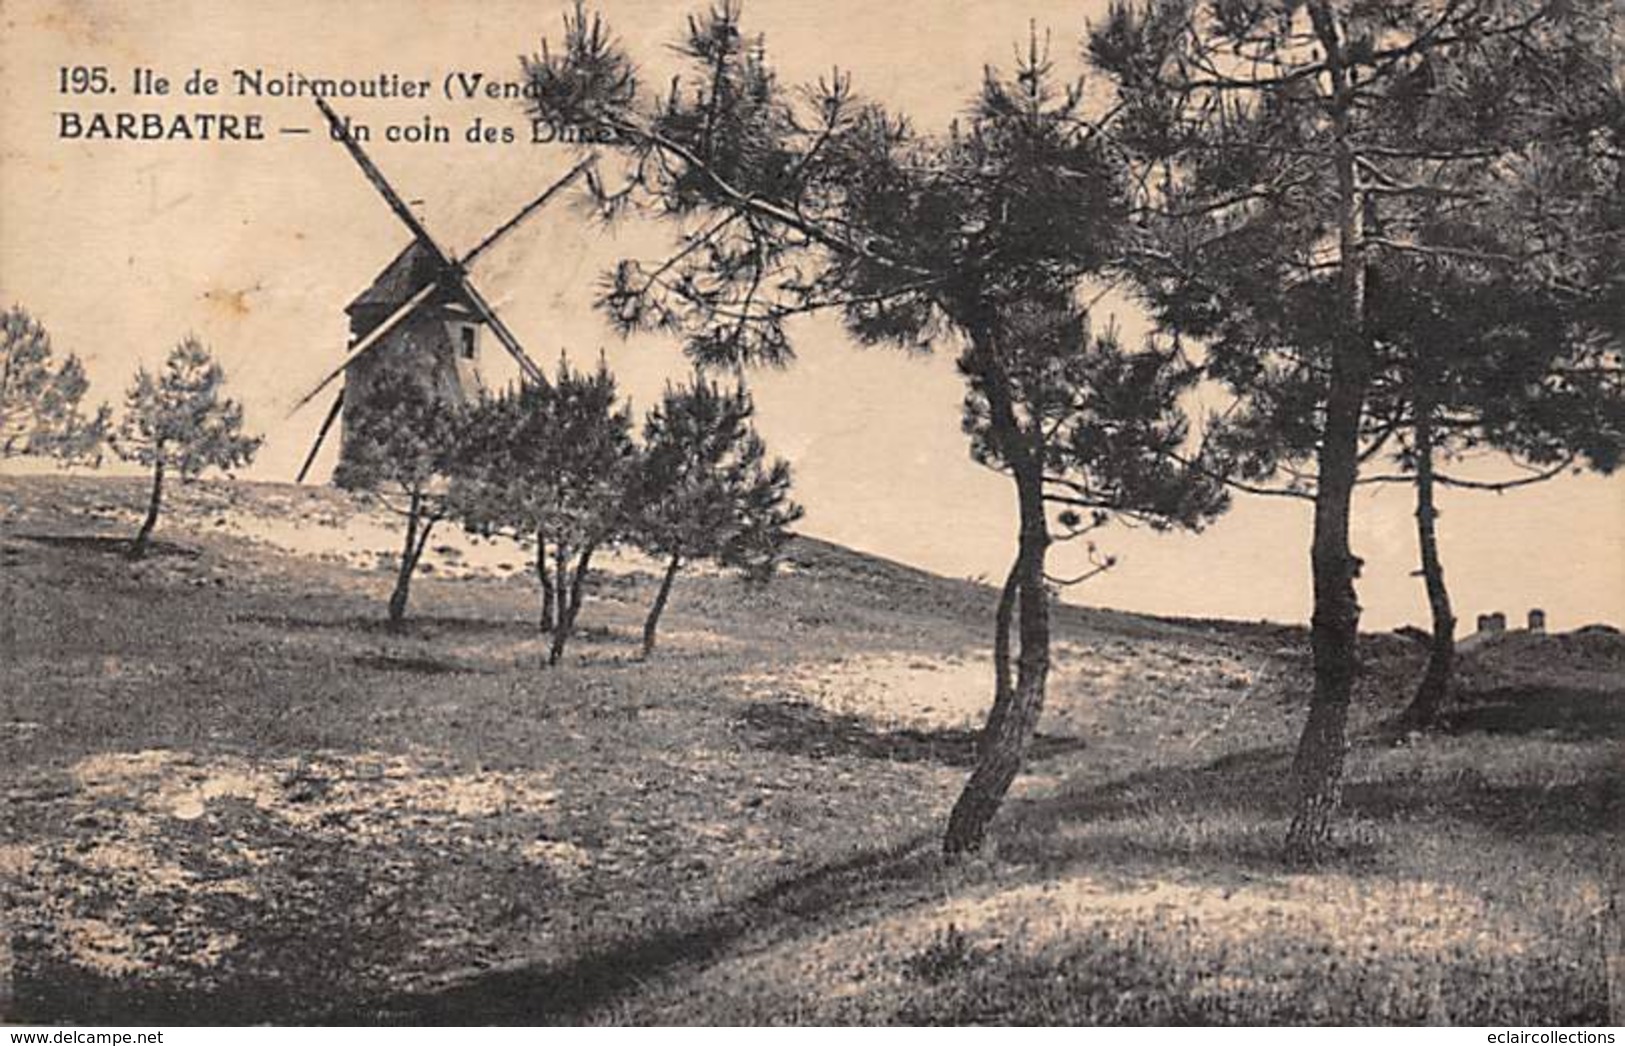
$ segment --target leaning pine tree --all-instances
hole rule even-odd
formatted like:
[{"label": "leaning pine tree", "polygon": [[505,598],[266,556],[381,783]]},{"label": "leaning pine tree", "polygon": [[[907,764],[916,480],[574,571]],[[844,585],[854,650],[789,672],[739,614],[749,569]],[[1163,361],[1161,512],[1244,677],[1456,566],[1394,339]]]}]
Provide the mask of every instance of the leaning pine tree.
[{"label": "leaning pine tree", "polygon": [[630,530],[637,545],[666,563],[662,579],[642,630],[642,654],[647,659],[656,647],[658,625],[678,573],[684,564],[707,559],[738,567],[754,578],[768,577],[790,526],[802,516],[802,508],[789,499],[790,468],[782,459],[767,460],[765,445],[750,423],[755,408],[746,390],[728,391],[697,373],[688,386],[667,386],[661,403],[646,415],[631,508]]},{"label": "leaning pine tree", "polygon": [[1314,516],[1312,544],[1314,692],[1293,767],[1297,798],[1286,849],[1297,860],[1314,861],[1324,853],[1341,796],[1348,706],[1357,670],[1359,560],[1350,547],[1350,510],[1369,421],[1368,404],[1381,363],[1373,316],[1385,256],[1412,254],[1508,267],[1534,277],[1552,255],[1544,240],[1521,241],[1511,256],[1477,243],[1432,243],[1399,202],[1471,191],[1551,128],[1532,96],[1607,94],[1595,63],[1577,59],[1589,41],[1607,40],[1603,3],[1546,4],[1525,0],[1437,0],[1349,5],[1326,0],[1300,2],[1160,0],[1146,4],[1118,4],[1090,36],[1090,56],[1115,81],[1117,114],[1109,136],[1141,176],[1132,180],[1144,249],[1135,254],[1136,276],[1163,327],[1203,339],[1213,373],[1243,392],[1284,355],[1313,376]]},{"label": "leaning pine tree", "polygon": [[[1166,415],[1104,418],[1147,407],[1143,397],[1110,395],[1132,370],[1136,392],[1179,382],[1144,374],[1179,369],[1171,355],[1100,347],[1082,334],[1074,304],[1088,280],[1112,266],[1124,241],[1127,201],[1114,155],[1084,117],[1082,85],[1060,83],[1036,38],[1013,78],[988,73],[968,125],[939,137],[921,136],[904,119],[858,100],[840,73],[806,92],[783,91],[760,42],[742,34],[737,5],[726,3],[690,21],[682,49],[688,70],[659,98],[641,93],[634,67],[599,19],[578,10],[567,20],[563,45],[525,62],[532,116],[582,128],[614,142],[625,160],[625,180],[613,182],[599,169],[589,179],[606,216],[646,203],[680,228],[680,248],[655,264],[624,261],[609,278],[601,304],[623,331],[658,330],[680,335],[693,362],[702,366],[786,365],[794,356],[785,324],[794,316],[828,309],[857,341],[927,351],[935,344],[952,345],[970,391],[973,444],[1013,480],[1018,518],[1016,563],[995,631],[997,646],[1014,618],[1021,641],[1013,680],[1001,670],[978,761],[943,838],[948,853],[977,850],[1023,760],[1043,703],[1050,656],[1047,561],[1056,522],[1066,535],[1093,525],[1093,513],[1135,513],[1191,525],[1222,506],[1222,499],[1201,476],[1151,463],[1177,428]],[[1107,451],[1084,444],[1108,433],[1125,440]],[[1060,322],[1030,325],[1027,316],[1057,314]],[[1170,485],[1190,488],[1177,498],[1163,492]],[[1140,436],[1159,446],[1129,447]],[[1097,379],[1108,395],[1092,399]]]},{"label": "leaning pine tree", "polygon": [[[1625,446],[1625,231],[1625,88],[1607,76],[1609,55],[1599,39],[1571,34],[1556,39],[1562,90],[1552,90],[1550,69],[1523,67],[1521,79],[1496,70],[1474,71],[1517,93],[1502,103],[1519,109],[1517,148],[1491,169],[1464,172],[1446,192],[1400,194],[1387,203],[1415,233],[1413,251],[1383,255],[1385,293],[1374,303],[1375,333],[1388,361],[1373,396],[1386,415],[1401,419],[1396,436],[1401,475],[1368,477],[1369,482],[1404,482],[1414,487],[1421,570],[1433,623],[1428,665],[1400,725],[1425,728],[1434,724],[1449,691],[1454,658],[1454,616],[1444,572],[1437,522],[1439,487],[1500,492],[1547,481],[1569,470],[1615,471]],[[1438,114],[1435,101],[1420,99],[1401,114],[1404,119],[1466,120],[1459,101]],[[1508,460],[1516,471],[1479,469],[1470,478],[1457,472],[1457,462],[1489,452]],[[1538,244],[1533,266],[1522,259]],[[1475,56],[1482,62],[1501,59],[1493,53]]]},{"label": "leaning pine tree", "polygon": [[135,462],[153,470],[146,517],[127,553],[133,559],[144,558],[159,518],[166,475],[172,473],[191,481],[208,468],[229,470],[250,464],[262,440],[242,434],[243,416],[241,404],[222,395],[226,374],[197,337],[188,335],[170,352],[163,371],[155,376],[144,367],[139,368],[126,394],[125,412],[111,441],[115,452],[123,460]]}]

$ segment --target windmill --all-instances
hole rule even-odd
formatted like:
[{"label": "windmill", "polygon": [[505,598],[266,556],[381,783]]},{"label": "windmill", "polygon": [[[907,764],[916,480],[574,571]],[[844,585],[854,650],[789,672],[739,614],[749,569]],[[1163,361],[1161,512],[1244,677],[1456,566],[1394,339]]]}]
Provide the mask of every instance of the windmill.
[{"label": "windmill", "polygon": [[487,327],[516,362],[525,381],[546,381],[543,373],[467,276],[467,267],[589,169],[593,158],[584,159],[458,260],[441,248],[351,135],[347,127],[322,97],[314,99],[333,131],[369,181],[412,235],[412,240],[364,291],[346,307],[352,331],[348,356],[295,404],[290,414],[303,408],[341,377],[345,379],[331,405],[296,479],[302,483],[339,414],[363,411],[371,377],[384,368],[410,368],[420,371],[437,395],[460,402],[480,386],[477,361],[480,327]]}]

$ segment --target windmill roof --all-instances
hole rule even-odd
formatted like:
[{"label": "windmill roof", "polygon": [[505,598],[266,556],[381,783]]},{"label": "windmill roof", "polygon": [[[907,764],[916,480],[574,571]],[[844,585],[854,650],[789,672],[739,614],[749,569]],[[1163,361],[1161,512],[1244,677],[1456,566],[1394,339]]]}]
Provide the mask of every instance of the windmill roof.
[{"label": "windmill roof", "polygon": [[395,307],[405,302],[423,287],[439,278],[440,266],[432,251],[420,241],[414,239],[386,267],[365,290],[349,303],[345,311],[352,312],[359,308],[374,306]]}]

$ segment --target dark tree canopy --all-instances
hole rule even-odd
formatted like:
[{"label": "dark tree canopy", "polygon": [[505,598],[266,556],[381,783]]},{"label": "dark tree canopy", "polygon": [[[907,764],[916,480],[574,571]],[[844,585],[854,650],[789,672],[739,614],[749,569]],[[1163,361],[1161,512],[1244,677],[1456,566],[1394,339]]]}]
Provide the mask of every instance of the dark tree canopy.
[{"label": "dark tree canopy", "polygon": [[[1390,293],[1415,261],[1448,262],[1453,274],[1569,296],[1594,312],[1618,253],[1595,240],[1592,219],[1608,208],[1597,189],[1618,184],[1618,145],[1597,147],[1617,120],[1618,92],[1609,74],[1608,11],[1600,2],[1547,4],[1526,0],[1386,0],[1376,3],[1158,0],[1115,5],[1089,38],[1089,54],[1117,88],[1110,137],[1132,168],[1137,237],[1124,260],[1162,327],[1204,341],[1210,373],[1248,399],[1238,426],[1248,436],[1230,451],[1257,476],[1312,454],[1315,694],[1293,769],[1299,796],[1288,850],[1307,861],[1323,854],[1340,799],[1347,706],[1357,665],[1359,561],[1348,544],[1351,499],[1364,458],[1401,426],[1393,344],[1383,342],[1383,327],[1401,312]],[[1516,443],[1512,425],[1487,428]]]},{"label": "dark tree canopy", "polygon": [[224,395],[225,371],[196,337],[188,335],[169,353],[163,371],[157,375],[139,367],[126,395],[125,409],[114,438],[114,448],[121,458],[147,466],[161,466],[190,479],[211,468],[230,470],[250,464],[262,440],[243,435],[243,405]]},{"label": "dark tree canopy", "polygon": [[[1103,512],[1158,528],[1200,529],[1229,503],[1221,482],[1180,460],[1190,434],[1189,419],[1181,400],[1200,380],[1201,370],[1187,363],[1176,349],[1149,340],[1139,351],[1126,349],[1114,328],[1092,335],[1087,314],[1063,299],[1014,306],[1001,313],[999,327],[1004,344],[1007,395],[1018,415],[1018,431],[1030,433],[1042,459],[1046,501],[1064,511]],[[1007,440],[993,420],[986,376],[968,369],[964,422],[976,461],[1005,472],[1009,470]]]},{"label": "dark tree canopy", "polygon": [[370,395],[366,410],[346,419],[344,452],[334,472],[333,482],[342,489],[379,492],[388,495],[427,495],[442,490],[459,434],[459,409],[437,396],[425,382],[408,373],[387,370],[375,379],[376,397]]},{"label": "dark tree canopy", "polygon": [[668,385],[660,403],[645,416],[639,466],[632,498],[631,532],[638,545],[655,556],[713,560],[746,568],[765,560],[768,568],[790,525],[800,518],[803,510],[789,499],[790,467],[783,459],[767,460],[766,447],[750,422],[756,408],[744,389],[729,390],[697,373],[687,385]]},{"label": "dark tree canopy", "polygon": [[742,570],[750,580],[765,580],[772,574],[779,552],[790,536],[788,528],[804,513],[789,497],[790,467],[783,459],[767,460],[765,444],[753,428],[754,404],[745,389],[726,390],[698,372],[689,385],[668,385],[660,403],[645,416],[643,442],[629,502],[629,535],[637,545],[666,563],[666,571],[644,627],[644,655],[652,653],[659,619],[681,565],[707,559]]},{"label": "dark tree canopy", "polygon": [[457,456],[455,495],[460,516],[469,528],[484,533],[505,530],[536,541],[538,575],[549,604],[556,598],[557,615],[544,608],[544,623],[554,631],[549,663],[558,663],[574,627],[593,553],[621,538],[626,528],[628,488],[633,459],[630,410],[619,404],[616,383],[602,360],[593,372],[574,371],[562,357],[554,381],[529,383],[477,407]]}]

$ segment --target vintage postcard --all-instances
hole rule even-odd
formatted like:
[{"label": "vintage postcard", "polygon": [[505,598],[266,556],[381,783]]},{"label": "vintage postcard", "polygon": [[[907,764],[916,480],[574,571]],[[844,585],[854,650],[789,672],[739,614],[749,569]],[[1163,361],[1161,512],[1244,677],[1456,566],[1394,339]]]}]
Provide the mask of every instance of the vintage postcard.
[{"label": "vintage postcard", "polygon": [[0,1021],[22,1025],[1419,1025],[1586,1027],[1621,1023],[1620,743],[1625,731],[1624,101],[1616,4],[1522,0],[819,0],[0,0]]}]

